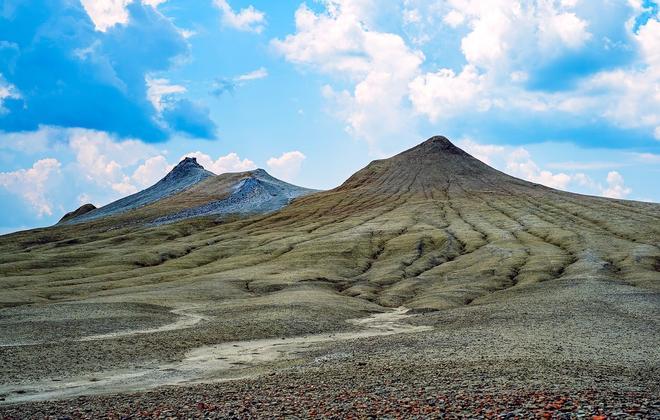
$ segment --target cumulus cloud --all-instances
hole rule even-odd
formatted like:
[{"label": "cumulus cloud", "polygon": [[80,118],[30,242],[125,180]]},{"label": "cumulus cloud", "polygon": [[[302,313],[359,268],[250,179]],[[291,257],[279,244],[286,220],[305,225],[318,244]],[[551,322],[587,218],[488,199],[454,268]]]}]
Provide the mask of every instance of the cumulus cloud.
[{"label": "cumulus cloud", "polygon": [[286,181],[292,181],[297,176],[306,157],[301,151],[291,151],[283,153],[280,157],[272,157],[267,162],[267,166],[273,175]]},{"label": "cumulus cloud", "polygon": [[[420,75],[410,82],[410,98],[417,111],[428,116],[430,120],[434,122],[443,117],[449,117],[463,112],[466,107],[474,104],[475,100],[483,89],[483,76],[479,75],[475,67],[467,64],[459,74],[455,74],[451,69],[442,69],[437,72]],[[489,107],[489,103],[485,101],[478,106],[484,110]]]},{"label": "cumulus cloud", "polygon": [[79,173],[89,181],[102,188],[107,188],[111,189],[120,195],[126,195],[138,191],[138,186],[143,186],[142,182],[136,185],[127,172],[127,168],[159,153],[154,148],[137,140],[129,140],[119,141],[111,137],[108,133],[91,130],[74,129],[69,131],[69,147],[75,155],[76,163]]},{"label": "cumulus cloud", "polygon": [[[625,198],[632,193],[632,189],[626,186],[622,175],[616,171],[609,171],[604,184],[582,172],[554,172],[540,167],[526,148],[505,146],[479,143],[471,139],[467,138],[458,142],[459,146],[478,159],[492,166],[497,167],[509,174],[523,179],[550,187],[565,190],[571,190],[614,198]],[[564,162],[560,163],[552,163],[544,166],[569,170],[598,170],[621,166],[621,163],[603,162]],[[660,161],[660,156],[649,153],[634,153],[630,155],[640,162],[648,164]]]},{"label": "cumulus cloud", "polygon": [[251,5],[236,12],[231,7],[227,0],[214,0],[214,4],[222,11],[222,24],[237,30],[251,32],[260,33],[264,30],[266,22],[265,13],[256,9]]},{"label": "cumulus cloud", "polygon": [[125,7],[133,0],[80,0],[87,13],[94,23],[96,30],[103,32],[107,31],[111,27],[117,24],[125,24],[128,20],[128,13]]},{"label": "cumulus cloud", "polygon": [[601,117],[623,128],[638,128],[647,129],[651,137],[660,139],[660,21],[650,20],[644,25],[640,26],[638,32],[634,37],[643,59],[642,63],[631,69],[623,69],[609,70],[596,73],[583,82],[575,91],[571,92],[573,96],[572,101],[583,104],[577,111],[590,112],[595,112]]},{"label": "cumulus cloud", "polygon": [[[421,116],[436,124],[472,118],[477,122],[486,119],[502,131],[518,131],[518,137],[530,135],[528,127],[534,120],[551,129],[546,133],[536,132],[535,136],[562,136],[569,128],[591,133],[576,138],[578,142],[593,144],[596,135],[613,126],[628,136],[639,139],[639,127],[654,136],[660,128],[656,90],[658,83],[652,69],[657,67],[657,15],[639,22],[633,31],[628,22],[634,9],[626,2],[608,2],[597,6],[576,1],[544,0],[523,1],[517,0],[448,0],[444,2],[406,0],[400,9],[404,38],[399,33],[379,30],[378,10],[370,0],[325,0],[320,10],[301,5],[295,13],[296,32],[271,42],[274,48],[291,63],[334,77],[322,85],[322,93],[330,105],[330,112],[342,119],[350,133],[369,142],[373,151],[388,138],[402,139],[413,136]],[[516,121],[511,123],[509,115],[517,115]],[[444,59],[440,62],[434,60],[439,54]]]},{"label": "cumulus cloud", "polygon": [[533,161],[529,152],[523,148],[516,148],[507,158],[506,169],[508,173],[539,184],[558,189],[566,189],[571,180],[570,176],[564,173],[553,173],[547,170],[543,170]]},{"label": "cumulus cloud", "polygon": [[[24,131],[35,130],[41,125],[86,128],[110,132],[126,137],[135,137],[148,141],[165,140],[172,131],[191,126],[195,136],[200,125],[213,125],[202,107],[193,108],[184,103],[177,106],[188,111],[177,113],[178,117],[174,122],[162,117],[156,101],[158,82],[149,90],[146,76],[169,69],[174,59],[188,54],[188,44],[180,32],[169,19],[150,6],[138,1],[113,0],[109,2],[85,1],[85,5],[64,0],[37,0],[28,2],[20,2],[0,15],[0,73],[19,95],[2,99],[4,112],[0,113],[0,129],[7,131]],[[182,123],[181,118],[191,118],[191,124]]]},{"label": "cumulus cloud", "polygon": [[131,179],[135,185],[141,189],[146,188],[154,184],[164,177],[173,167],[174,165],[168,163],[164,155],[157,155],[147,159],[140,165],[137,168],[131,176]]},{"label": "cumulus cloud", "polygon": [[630,194],[632,190],[625,186],[624,180],[620,173],[616,171],[612,171],[608,173],[606,180],[607,185],[602,191],[602,195],[606,197],[613,198],[621,199],[626,197]]},{"label": "cumulus cloud", "polygon": [[[126,7],[134,0],[80,0],[85,10],[93,22],[97,31],[105,32],[110,28],[118,24],[126,24],[129,18],[129,14]],[[155,7],[167,0],[142,0],[143,4]]]},{"label": "cumulus cloud", "polygon": [[[121,139],[110,133],[78,128],[42,127],[39,131],[16,133],[1,133],[0,151],[12,155],[19,154],[24,159],[31,155],[39,156],[52,154],[58,158],[35,159],[31,167],[10,172],[0,172],[0,195],[5,205],[0,207],[4,218],[14,224],[35,223],[35,217],[48,220],[47,216],[58,216],[87,202],[100,206],[153,185],[168,173],[179,161],[170,161],[167,150],[160,150],[151,145],[135,139]],[[196,157],[201,164],[214,173],[239,172],[256,169],[256,165],[252,160],[239,157],[235,152],[213,159],[208,155],[198,151],[184,155]],[[25,204],[34,211],[34,216],[23,210]],[[21,200],[7,201],[13,196]]]},{"label": "cumulus cloud", "polygon": [[369,2],[341,0],[329,0],[324,3],[326,10],[316,13],[303,4],[295,12],[296,32],[281,39],[277,39],[272,42],[273,47],[290,62],[315,69],[355,83],[353,89],[336,89],[329,85],[324,85],[322,93],[335,104],[334,112],[346,121],[347,129],[356,136],[375,144],[378,139],[411,129],[410,111],[404,106],[408,93],[408,84],[417,74],[424,57],[422,53],[409,48],[399,35],[374,30],[368,26],[374,9]]},{"label": "cumulus cloud", "polygon": [[257,168],[256,164],[252,161],[248,159],[241,159],[238,154],[232,152],[226,155],[221,156],[214,160],[210,155],[197,151],[188,153],[181,157],[182,160],[185,157],[195,157],[198,163],[208,170],[216,174],[219,174],[231,172],[241,172],[253,170]]},{"label": "cumulus cloud", "polygon": [[453,28],[457,27],[462,24],[465,20],[465,16],[461,13],[456,10],[452,9],[443,17],[442,21],[446,24]]},{"label": "cumulus cloud", "polygon": [[[581,48],[592,38],[588,22],[574,11],[575,4],[570,2],[493,0],[486,2],[474,0],[448,0],[449,11],[441,20],[447,25],[453,28],[463,23],[470,28],[468,32],[461,40],[461,50],[467,61],[487,71],[514,71],[536,66],[545,61],[551,61],[568,51]],[[537,57],[535,61],[527,61],[533,56]]]},{"label": "cumulus cloud", "polygon": [[492,165],[492,160],[495,156],[503,154],[505,150],[505,147],[497,145],[485,144],[480,144],[470,139],[463,139],[458,142],[458,146],[476,158],[489,165]]},{"label": "cumulus cloud", "polygon": [[61,164],[58,160],[51,158],[37,160],[30,169],[21,169],[11,172],[0,172],[0,186],[11,193],[17,195],[30,205],[38,217],[49,216],[53,214],[53,206],[50,195],[49,187],[60,173]]}]

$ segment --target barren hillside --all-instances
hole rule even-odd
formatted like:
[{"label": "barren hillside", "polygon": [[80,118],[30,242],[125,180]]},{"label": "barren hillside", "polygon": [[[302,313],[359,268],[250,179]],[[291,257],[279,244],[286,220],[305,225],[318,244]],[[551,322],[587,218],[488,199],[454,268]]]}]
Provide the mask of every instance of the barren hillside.
[{"label": "barren hillside", "polygon": [[[449,377],[461,377],[465,387],[508,389],[527,386],[535,389],[588,390],[598,385],[613,392],[658,392],[659,361],[660,205],[592,197],[563,192],[510,177],[478,161],[442,137],[435,137],[390,159],[374,161],[333,190],[300,197],[278,211],[256,216],[212,214],[158,226],[112,225],[117,218],[24,232],[0,237],[0,304],[0,357],[3,361],[4,393],[39,396],[37,382],[54,378],[108,377],[108,372],[154,367],[177,360],[184,364],[169,368],[188,373],[186,362],[195,351],[227,342],[312,335],[332,331],[364,331],[332,342],[314,340],[314,352],[288,353],[285,361],[251,360],[241,369],[214,367],[218,377],[244,375],[259,378],[264,371],[278,372],[301,386],[311,380],[297,371],[279,370],[296,366],[346,382],[345,373],[366,359],[369,370],[388,365],[405,377],[424,367],[417,379],[440,368]],[[381,327],[345,322],[399,307],[411,308],[407,320],[386,321],[403,331],[360,340]],[[208,179],[187,190],[185,207],[174,195],[142,210],[164,218],[187,211]],[[429,327],[408,333],[402,323]],[[268,383],[255,379],[256,392]],[[171,379],[154,380],[154,386],[170,383]],[[137,390],[129,384],[114,391]],[[65,355],[78,354],[75,364]],[[329,357],[326,362],[312,362],[319,357]]]}]

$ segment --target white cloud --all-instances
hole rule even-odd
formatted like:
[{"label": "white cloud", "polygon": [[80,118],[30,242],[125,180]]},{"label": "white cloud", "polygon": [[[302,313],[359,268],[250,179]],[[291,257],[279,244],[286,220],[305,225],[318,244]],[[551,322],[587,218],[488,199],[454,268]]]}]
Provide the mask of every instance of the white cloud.
[{"label": "white cloud", "polygon": [[109,188],[122,195],[138,192],[138,186],[126,172],[127,168],[160,153],[156,149],[137,140],[130,140],[118,141],[105,132],[81,129],[70,129],[69,146],[76,156],[76,165],[81,174],[89,181],[103,188]]},{"label": "white cloud", "polygon": [[527,62],[533,55],[537,59],[544,59],[561,52],[563,48],[575,49],[583,46],[591,36],[588,30],[588,23],[571,10],[575,5],[572,1],[557,3],[553,1],[522,2],[517,0],[491,0],[487,2],[476,0],[448,0],[450,11],[442,20],[452,28],[464,22],[472,29],[461,39],[461,49],[468,62],[490,71],[511,70],[515,66],[535,64]]},{"label": "white cloud", "polygon": [[520,5],[515,2],[493,0],[479,4],[472,2],[453,2],[457,12],[469,16],[469,24],[472,29],[461,41],[461,49],[468,62],[474,65],[488,67],[493,65],[507,53],[511,43],[508,39],[512,31],[512,18],[520,14]]},{"label": "white cloud", "polygon": [[1,187],[14,194],[18,195],[30,205],[36,213],[38,217],[49,216],[53,214],[53,205],[49,196],[49,184],[53,182],[55,177],[59,175],[61,165],[58,160],[51,158],[47,158],[36,161],[30,169],[21,169],[11,172],[0,172],[0,187]]},{"label": "white cloud", "polygon": [[510,74],[510,79],[514,82],[524,82],[528,80],[530,75],[526,72],[522,71],[515,71]]},{"label": "white cloud", "polygon": [[420,11],[417,9],[407,9],[403,11],[403,20],[405,24],[413,24],[418,23],[422,21],[422,17]]},{"label": "white cloud", "polygon": [[[652,136],[660,140],[660,21],[650,19],[646,24],[640,27],[637,34],[632,34],[632,38],[636,41],[643,60],[633,67],[602,71],[583,80],[575,89],[561,93],[550,94],[538,93],[534,95],[526,94],[528,101],[543,105],[545,111],[558,110],[576,115],[595,116],[623,128],[647,129]],[[520,100],[522,96],[518,95],[517,100],[524,109],[524,105]]]},{"label": "white cloud", "polygon": [[80,0],[85,10],[93,22],[98,31],[104,32],[111,27],[117,24],[125,24],[128,20],[128,13],[125,7],[133,0]]},{"label": "white cloud", "polygon": [[458,75],[449,69],[442,69],[434,73],[429,73],[416,77],[410,84],[410,98],[417,111],[428,116],[430,120],[434,122],[443,117],[454,115],[461,112],[466,106],[471,105],[482,89],[483,77],[479,75],[475,67],[467,64]]},{"label": "white cloud", "polygon": [[660,154],[646,153],[633,153],[632,155],[639,161],[645,163],[660,163]]},{"label": "white cloud", "polygon": [[300,170],[303,162],[307,157],[299,151],[284,152],[280,157],[272,157],[267,161],[267,165],[273,175],[286,181],[291,181],[296,177]]},{"label": "white cloud", "polygon": [[154,184],[166,175],[173,167],[173,165],[169,164],[164,155],[158,155],[146,159],[134,172],[131,177],[131,180],[141,188],[145,188]]},{"label": "white cloud", "polygon": [[149,5],[155,8],[166,1],[168,0],[142,0],[142,3]]},{"label": "white cloud", "polygon": [[624,198],[630,194],[632,190],[625,186],[623,177],[617,171],[612,171],[608,173],[606,181],[607,181],[607,185],[602,191],[602,195],[606,197],[620,199]]},{"label": "white cloud", "polygon": [[493,158],[504,153],[505,147],[497,145],[483,144],[477,143],[470,139],[464,139],[457,142],[458,146],[476,158],[487,164],[491,165]]},{"label": "white cloud", "polygon": [[[127,6],[135,0],[80,0],[86,12],[94,24],[97,31],[104,32],[110,28],[118,24],[126,24],[129,18]],[[142,0],[141,3],[151,6],[155,8],[167,0]]]},{"label": "white cloud", "polygon": [[[309,67],[350,83],[353,87],[335,88],[333,83],[323,85],[322,93],[332,104],[332,112],[344,120],[348,131],[356,137],[367,140],[375,150],[384,139],[410,137],[420,115],[425,115],[432,123],[466,109],[485,111],[493,108],[520,108],[536,110],[548,110],[555,106],[588,108],[586,101],[560,101],[541,92],[524,93],[522,83],[528,79],[527,67],[537,65],[539,53],[544,59],[560,53],[564,49],[580,48],[589,38],[588,24],[571,10],[575,2],[544,1],[525,3],[508,0],[479,1],[475,0],[449,0],[445,3],[405,0],[402,19],[406,25],[427,28],[435,26],[433,18],[438,15],[448,27],[466,26],[469,30],[460,41],[462,52],[468,62],[460,71],[448,67],[426,73],[421,70],[426,58],[421,51],[411,48],[399,34],[378,31],[373,25],[375,9],[370,1],[349,0],[324,0],[325,11],[315,12],[303,3],[295,13],[296,32],[281,39],[272,40],[272,46],[290,62]],[[502,76],[518,84],[517,88],[502,87]],[[426,34],[410,37],[419,40]]]},{"label": "white cloud", "polygon": [[147,97],[157,111],[161,113],[166,106],[167,100],[170,95],[185,93],[188,90],[183,86],[170,83],[169,79],[159,78],[155,79],[147,76],[145,80],[147,85]]},{"label": "white cloud", "polygon": [[465,16],[461,13],[455,10],[450,10],[443,18],[443,22],[450,26],[450,27],[455,28],[462,24],[465,20]]},{"label": "white cloud", "polygon": [[507,158],[506,168],[508,173],[520,177],[529,181],[541,184],[553,188],[565,190],[571,180],[570,176],[564,173],[553,173],[547,170],[543,170],[533,161],[529,152],[523,148],[516,148]]},{"label": "white cloud", "polygon": [[266,25],[265,13],[256,9],[251,5],[237,12],[234,11],[226,0],[214,0],[214,4],[222,11],[222,23],[226,26],[242,31],[261,33]]},{"label": "white cloud", "polygon": [[[626,186],[622,175],[616,171],[610,171],[607,176],[605,184],[598,182],[583,172],[569,173],[560,172],[556,173],[540,167],[535,161],[529,151],[523,147],[512,148],[508,146],[503,146],[478,143],[468,138],[458,142],[459,146],[478,159],[492,166],[496,167],[513,176],[553,188],[599,195],[612,198],[625,198],[633,191]],[[595,170],[614,167],[623,165],[619,163],[599,162],[562,162],[560,163],[551,163],[544,166],[570,170]],[[637,160],[644,163],[654,163],[660,161],[660,156],[648,153],[633,153],[632,156]]]},{"label": "white cloud", "polygon": [[234,80],[238,82],[242,82],[261,79],[265,78],[268,76],[268,72],[266,68],[262,67],[261,68],[245,74],[237,76]]},{"label": "white cloud", "polygon": [[5,111],[3,107],[3,101],[7,98],[12,98],[17,99],[21,97],[17,90],[15,86],[6,81],[2,73],[0,73],[0,116]]},{"label": "white cloud", "polygon": [[660,72],[660,20],[649,19],[646,24],[640,27],[636,37],[647,64],[651,70],[652,73],[657,76]]},{"label": "white cloud", "polygon": [[419,68],[424,58],[423,53],[410,49],[399,35],[371,29],[368,24],[372,19],[370,14],[374,9],[371,2],[342,0],[329,0],[323,3],[326,7],[325,12],[316,13],[303,4],[295,12],[296,33],[272,42],[273,47],[289,61],[297,64],[304,65],[349,81],[355,86],[351,89],[336,90],[330,85],[324,86],[322,92],[334,106],[334,112],[346,122],[348,130],[355,136],[366,140],[372,144],[395,133],[409,133],[412,123],[410,110],[405,107],[404,103],[408,95],[408,84],[419,72]]},{"label": "white cloud", "polygon": [[576,49],[583,46],[591,36],[587,29],[587,23],[581,19],[574,13],[557,13],[550,11],[541,22],[540,26],[541,36],[541,42],[545,43],[545,48],[552,48],[552,45],[560,42],[572,49]]},{"label": "white cloud", "polygon": [[81,193],[77,198],[79,204],[81,207],[84,203],[85,204],[91,203],[92,198],[91,197],[89,194],[85,193]]},{"label": "white cloud", "polygon": [[[576,80],[574,87],[561,91],[527,90],[526,82],[540,83],[537,73],[567,54],[574,57],[577,51],[614,42],[601,36],[605,22],[599,19],[593,7],[576,0],[449,0],[443,1],[405,0],[399,8],[409,46],[400,34],[380,31],[373,1],[355,0],[322,0],[323,11],[318,11],[302,4],[295,13],[296,32],[272,42],[273,47],[290,62],[333,76],[322,88],[322,93],[330,104],[329,110],[345,122],[347,130],[354,136],[369,141],[372,153],[388,138],[402,139],[414,136],[420,115],[434,123],[463,109],[485,111],[493,109],[511,113],[538,113],[541,119],[557,111],[597,123],[604,121],[625,128],[643,128],[660,140],[660,22],[652,18],[635,33],[630,32],[630,40],[636,42],[643,61]],[[416,48],[422,44],[438,46],[443,51],[431,51],[429,57],[442,53],[457,42],[467,64],[460,68],[450,52],[442,65],[427,61],[424,54]],[[616,48],[632,50],[636,47],[621,40]],[[635,8],[644,9],[638,1]]]},{"label": "white cloud", "polygon": [[207,154],[197,151],[188,153],[181,157],[182,160],[185,157],[195,157],[198,163],[208,170],[216,174],[220,174],[230,172],[241,172],[253,170],[257,168],[256,164],[252,161],[248,159],[242,159],[234,152],[219,157],[215,160]]}]

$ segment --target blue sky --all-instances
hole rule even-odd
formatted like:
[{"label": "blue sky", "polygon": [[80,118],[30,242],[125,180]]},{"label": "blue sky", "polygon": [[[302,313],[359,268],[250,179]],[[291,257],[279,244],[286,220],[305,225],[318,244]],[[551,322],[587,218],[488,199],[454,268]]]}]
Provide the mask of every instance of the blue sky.
[{"label": "blue sky", "polygon": [[318,0],[302,1],[176,0],[5,0],[0,7],[0,233],[52,224],[67,212],[86,202],[102,205],[153,184],[185,155],[193,155],[215,173],[263,167],[276,176],[307,187],[333,188],[372,159],[392,155],[435,134],[444,134],[477,157],[510,174],[557,188],[588,194],[658,202],[660,170],[660,17],[657,3],[647,0]]}]

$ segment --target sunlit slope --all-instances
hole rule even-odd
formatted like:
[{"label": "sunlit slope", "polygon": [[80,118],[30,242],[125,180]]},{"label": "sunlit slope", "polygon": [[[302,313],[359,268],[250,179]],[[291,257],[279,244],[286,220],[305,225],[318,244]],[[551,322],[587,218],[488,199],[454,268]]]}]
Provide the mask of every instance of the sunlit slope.
[{"label": "sunlit slope", "polygon": [[660,283],[660,205],[576,195],[555,190],[507,176],[476,160],[441,137],[435,137],[390,159],[374,161],[336,189],[299,198],[276,213],[244,219],[197,218],[153,228],[120,227],[108,229],[107,225],[81,224],[10,235],[0,238],[0,284],[3,304],[107,296],[137,301],[202,299],[227,299],[256,296],[290,288],[312,287],[389,306],[405,305],[417,309],[439,309],[500,299],[557,281],[619,282],[657,291]]}]

